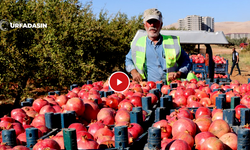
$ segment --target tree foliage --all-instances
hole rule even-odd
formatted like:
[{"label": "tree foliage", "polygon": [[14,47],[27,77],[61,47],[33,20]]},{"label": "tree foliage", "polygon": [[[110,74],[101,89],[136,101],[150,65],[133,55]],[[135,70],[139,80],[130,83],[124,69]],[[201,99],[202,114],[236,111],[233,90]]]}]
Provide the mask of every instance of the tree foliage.
[{"label": "tree foliage", "polygon": [[27,83],[32,82],[36,87],[49,86],[61,87],[68,86],[73,83],[84,83],[88,80],[97,81],[102,80],[106,80],[111,73],[117,70],[124,71],[124,64],[125,56],[130,48],[130,44],[137,30],[143,28],[142,19],[141,15],[133,17],[129,19],[127,15],[119,12],[113,16],[109,16],[107,12],[103,10],[98,14],[92,13],[92,1],[82,4],[77,0],[17,0],[0,1],[0,10],[1,18],[11,22],[34,23],[46,23],[48,28],[11,28],[7,31],[1,31],[0,35],[1,39],[0,44],[0,70],[1,96],[16,98],[16,103],[27,93],[28,87]]}]

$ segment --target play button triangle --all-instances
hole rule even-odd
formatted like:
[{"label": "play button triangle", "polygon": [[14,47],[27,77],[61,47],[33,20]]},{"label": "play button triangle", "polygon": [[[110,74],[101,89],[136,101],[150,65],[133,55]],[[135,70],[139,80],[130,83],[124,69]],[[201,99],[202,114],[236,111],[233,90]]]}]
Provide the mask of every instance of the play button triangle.
[{"label": "play button triangle", "polygon": [[117,79],[117,86],[121,84],[123,82],[121,80]]}]

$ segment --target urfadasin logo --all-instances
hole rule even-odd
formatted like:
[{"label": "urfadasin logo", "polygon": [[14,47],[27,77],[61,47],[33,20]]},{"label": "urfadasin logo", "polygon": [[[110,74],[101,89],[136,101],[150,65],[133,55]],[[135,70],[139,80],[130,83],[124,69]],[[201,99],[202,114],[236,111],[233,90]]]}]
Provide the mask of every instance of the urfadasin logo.
[{"label": "urfadasin logo", "polygon": [[13,28],[11,29],[18,28],[47,28],[47,24],[45,23],[24,23],[17,21],[19,22],[15,21],[17,22],[10,22],[6,20],[1,20],[0,23],[0,29],[4,31],[8,31],[9,28]]},{"label": "urfadasin logo", "polygon": [[3,31],[8,31],[9,23],[9,21],[4,19],[0,21],[0,29]]}]

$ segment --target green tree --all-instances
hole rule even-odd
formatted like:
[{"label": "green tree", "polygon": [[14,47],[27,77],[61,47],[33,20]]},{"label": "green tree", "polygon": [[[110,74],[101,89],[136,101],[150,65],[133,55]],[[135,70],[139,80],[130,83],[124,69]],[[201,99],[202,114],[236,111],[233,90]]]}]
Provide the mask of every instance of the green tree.
[{"label": "green tree", "polygon": [[1,95],[7,98],[14,98],[16,105],[20,100],[32,95],[28,92],[30,87],[28,83],[32,83],[37,87],[53,86],[56,90],[65,86],[69,88],[69,84],[76,83],[82,84],[89,80],[97,81],[102,80],[106,80],[111,73],[116,70],[124,70],[124,66],[125,54],[129,51],[131,42],[137,30],[143,28],[142,19],[142,15],[128,19],[127,15],[119,12],[113,17],[108,15],[107,11],[100,11],[98,18],[92,11],[92,1],[82,4],[77,0],[40,0],[34,1],[18,0],[7,0],[0,1],[1,19],[7,20],[11,23],[15,22],[30,23],[46,23],[48,28],[11,28],[7,31],[1,31],[0,35],[1,39],[0,44],[0,71]]}]

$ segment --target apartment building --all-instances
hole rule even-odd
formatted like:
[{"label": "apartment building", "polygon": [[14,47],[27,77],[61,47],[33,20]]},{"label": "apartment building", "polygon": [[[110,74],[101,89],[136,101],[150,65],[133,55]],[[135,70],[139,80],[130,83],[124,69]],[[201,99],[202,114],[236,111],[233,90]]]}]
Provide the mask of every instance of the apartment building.
[{"label": "apartment building", "polygon": [[191,30],[195,31],[202,30],[213,32],[214,32],[214,18],[210,17],[206,16],[208,17],[204,17],[197,15],[191,15],[187,16],[187,17],[183,19],[179,19],[178,21],[179,29],[184,30]]},{"label": "apartment building", "polygon": [[228,37],[231,39],[237,39],[246,38],[250,39],[250,33],[229,33],[224,35]]}]

